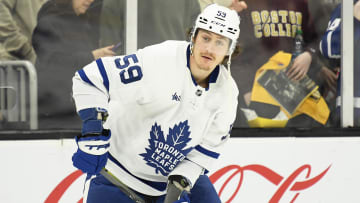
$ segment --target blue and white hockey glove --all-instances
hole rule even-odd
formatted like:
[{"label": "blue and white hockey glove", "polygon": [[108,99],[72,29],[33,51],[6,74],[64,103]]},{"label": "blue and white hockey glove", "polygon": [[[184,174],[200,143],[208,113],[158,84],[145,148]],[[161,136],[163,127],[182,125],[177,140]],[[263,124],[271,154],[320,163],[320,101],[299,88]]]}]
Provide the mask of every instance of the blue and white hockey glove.
[{"label": "blue and white hockey glove", "polygon": [[188,195],[189,194],[188,192],[184,190],[181,194],[179,200],[178,200],[173,203],[190,203],[190,199]]},{"label": "blue and white hockey glove", "polygon": [[81,170],[85,173],[92,174],[98,174],[103,167],[105,167],[107,160],[108,156],[108,152],[110,145],[110,140],[111,134],[110,130],[103,129],[103,123],[107,117],[107,112],[105,109],[97,108],[89,108],[78,111],[78,113],[83,122],[82,131],[82,135],[75,137],[76,142],[78,146],[78,150],[73,154],[72,160],[75,167]]},{"label": "blue and white hockey glove", "polygon": [[164,203],[190,203],[190,198],[189,200],[188,194],[190,193],[191,187],[190,181],[185,177],[180,175],[172,175],[168,177],[167,193],[165,197]]}]

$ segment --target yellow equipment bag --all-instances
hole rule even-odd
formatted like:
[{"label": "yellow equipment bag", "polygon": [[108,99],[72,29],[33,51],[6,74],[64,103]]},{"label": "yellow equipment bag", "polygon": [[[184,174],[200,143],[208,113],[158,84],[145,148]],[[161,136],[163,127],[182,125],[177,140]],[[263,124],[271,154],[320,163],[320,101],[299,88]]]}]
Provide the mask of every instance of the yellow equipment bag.
[{"label": "yellow equipment bag", "polygon": [[270,93],[262,86],[258,83],[258,79],[265,70],[270,70],[279,71],[285,68],[290,64],[292,55],[283,51],[279,51],[273,56],[269,60],[269,61],[257,70],[252,90],[251,101],[279,106],[281,111],[285,114],[287,118],[282,119],[278,119],[258,117],[254,119],[248,121],[250,127],[285,127],[287,122],[289,119],[301,114],[305,114],[309,116],[320,123],[324,125],[327,121],[329,117],[330,111],[327,104],[322,96],[312,97],[317,92],[318,86],[311,91],[308,95],[306,95],[296,108],[294,112],[291,114],[283,108],[283,107]]}]

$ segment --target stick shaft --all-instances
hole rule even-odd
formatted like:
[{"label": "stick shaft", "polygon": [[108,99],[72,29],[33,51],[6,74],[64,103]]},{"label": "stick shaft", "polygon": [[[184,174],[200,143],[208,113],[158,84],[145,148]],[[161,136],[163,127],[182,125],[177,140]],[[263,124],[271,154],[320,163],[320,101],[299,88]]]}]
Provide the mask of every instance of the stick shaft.
[{"label": "stick shaft", "polygon": [[102,175],[109,181],[116,186],[125,194],[136,203],[145,203],[144,199],[142,198],[129,188],[112,174],[112,173],[107,170],[108,169],[103,168],[100,172],[101,176]]}]

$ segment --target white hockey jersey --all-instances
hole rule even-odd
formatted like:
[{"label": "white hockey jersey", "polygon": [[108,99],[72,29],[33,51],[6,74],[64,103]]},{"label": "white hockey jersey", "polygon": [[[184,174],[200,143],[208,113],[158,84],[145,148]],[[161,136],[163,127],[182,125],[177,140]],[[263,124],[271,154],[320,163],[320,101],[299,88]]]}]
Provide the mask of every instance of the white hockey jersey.
[{"label": "white hockey jersey", "polygon": [[208,169],[213,161],[219,157],[221,148],[229,136],[236,114],[238,90],[235,82],[224,66],[219,66],[211,73],[208,88],[203,88],[196,83],[191,74],[189,66],[190,49],[189,43],[184,41],[166,41],[166,42],[141,49],[135,53],[127,56],[104,57],[93,62],[77,72],[73,79],[73,95],[78,111],[85,108],[100,107],[108,110],[109,116],[103,127],[111,130],[111,137],[109,155],[106,168],[129,187],[141,193],[154,196],[163,195],[166,191],[167,177],[174,174],[186,176],[194,184],[203,169]]}]

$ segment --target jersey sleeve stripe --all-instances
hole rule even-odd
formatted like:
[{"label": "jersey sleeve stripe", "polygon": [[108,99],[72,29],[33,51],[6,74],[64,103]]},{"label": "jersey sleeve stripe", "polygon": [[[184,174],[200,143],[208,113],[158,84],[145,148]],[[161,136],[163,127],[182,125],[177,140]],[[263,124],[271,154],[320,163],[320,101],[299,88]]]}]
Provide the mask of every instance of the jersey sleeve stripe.
[{"label": "jersey sleeve stripe", "polygon": [[199,145],[198,145],[194,148],[198,151],[201,152],[201,153],[216,159],[220,156],[220,154],[206,149],[202,147]]},{"label": "jersey sleeve stripe", "polygon": [[104,67],[104,65],[101,59],[102,58],[98,59],[97,58],[96,62],[99,70],[103,79],[103,83],[109,93],[109,82],[106,71]]},{"label": "jersey sleeve stripe", "polygon": [[82,69],[78,71],[78,73],[81,79],[89,84],[93,86],[95,86],[89,79],[83,69]]}]

